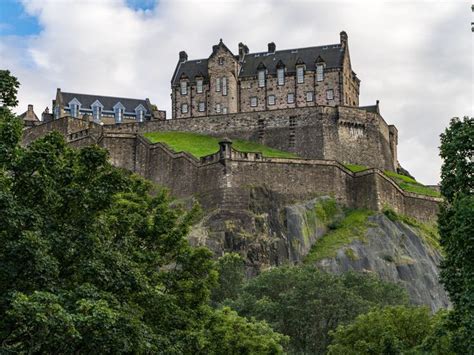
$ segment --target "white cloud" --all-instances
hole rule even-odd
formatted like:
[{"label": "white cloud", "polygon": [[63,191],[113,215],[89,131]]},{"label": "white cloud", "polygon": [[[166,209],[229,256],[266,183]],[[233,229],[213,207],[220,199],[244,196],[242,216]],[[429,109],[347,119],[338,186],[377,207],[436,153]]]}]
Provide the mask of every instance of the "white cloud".
[{"label": "white cloud", "polygon": [[0,37],[0,66],[10,69],[21,81],[19,113],[24,111],[28,103],[33,103],[38,114],[51,102],[57,87],[70,91],[132,97],[148,97],[170,115],[170,82],[180,50],[186,50],[190,58],[204,58],[209,56],[212,46],[221,38],[236,53],[238,41],[246,43],[252,51],[264,51],[268,42],[275,41],[277,48],[289,48],[339,42],[340,30],[347,30],[353,66],[361,81],[361,104],[372,104],[380,98],[382,113],[387,121],[399,128],[399,157],[403,166],[425,183],[436,183],[439,178],[438,137],[452,116],[472,113],[472,62],[469,54],[472,45],[470,1],[437,2],[423,1],[350,1],[340,2],[267,0],[263,1],[194,1],[160,0],[153,10],[137,11],[127,7],[124,0],[23,0],[26,11],[38,18],[43,30],[39,35],[27,37]]}]

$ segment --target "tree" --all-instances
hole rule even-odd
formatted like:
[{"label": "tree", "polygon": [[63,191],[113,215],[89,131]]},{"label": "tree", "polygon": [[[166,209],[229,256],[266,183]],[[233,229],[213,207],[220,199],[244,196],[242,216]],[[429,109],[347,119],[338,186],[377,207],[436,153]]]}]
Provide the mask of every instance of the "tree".
[{"label": "tree", "polygon": [[441,174],[441,191],[445,200],[440,209],[439,220],[440,243],[445,252],[445,257],[441,265],[441,281],[446,289],[453,304],[453,311],[450,316],[447,325],[453,333],[453,348],[459,353],[474,353],[474,212],[474,122],[472,118],[464,117],[464,119],[452,119],[449,126],[441,137],[440,155],[443,159]]},{"label": "tree", "polygon": [[3,107],[16,107],[18,103],[16,96],[20,85],[16,77],[12,76],[8,70],[0,70],[0,105]]},{"label": "tree", "polygon": [[407,304],[408,300],[406,291],[395,285],[383,282],[371,276],[354,273],[350,273],[340,276],[325,273],[312,266],[303,267],[280,267],[264,272],[255,278],[248,281],[243,288],[242,293],[236,301],[228,303],[242,315],[248,316],[267,321],[275,330],[286,335],[290,336],[289,351],[295,353],[302,353],[321,354],[325,352],[330,339],[328,333],[339,325],[350,321],[360,314],[366,312],[373,306],[380,305]]},{"label": "tree", "polygon": [[328,347],[328,354],[334,355],[343,354],[363,355],[368,354],[396,354],[419,353],[429,350],[425,353],[445,355],[451,354],[447,349],[447,345],[438,338],[436,342],[437,347],[429,349],[423,349],[424,342],[433,332],[442,315],[432,316],[427,307],[388,306],[381,309],[375,309],[365,314],[359,316],[350,325],[340,325],[335,332],[330,332],[334,342]]},{"label": "tree", "polygon": [[[205,353],[211,339],[216,348],[230,345],[221,343],[232,331],[232,324],[247,324],[238,336],[246,346],[238,346],[249,351],[261,340],[263,350],[278,351],[278,342],[285,340],[264,324],[218,313],[209,306],[210,289],[216,284],[217,274],[209,249],[189,247],[186,236],[197,209],[186,212],[178,207],[171,207],[168,194],[137,176],[110,165],[106,151],[94,146],[77,150],[69,148],[60,133],[52,133],[24,148],[19,145],[19,135],[0,142],[2,154],[0,173],[0,353],[165,353],[169,354],[192,353]],[[0,113],[0,137],[6,137],[11,132],[17,132],[18,122],[5,107]],[[214,326],[213,319],[221,326]],[[214,335],[214,330],[223,336]]]},{"label": "tree", "polygon": [[211,300],[216,305],[221,303],[227,299],[232,300],[236,298],[240,292],[245,279],[245,263],[242,257],[237,253],[227,253],[220,257],[217,261],[218,280],[217,285],[212,291]]}]

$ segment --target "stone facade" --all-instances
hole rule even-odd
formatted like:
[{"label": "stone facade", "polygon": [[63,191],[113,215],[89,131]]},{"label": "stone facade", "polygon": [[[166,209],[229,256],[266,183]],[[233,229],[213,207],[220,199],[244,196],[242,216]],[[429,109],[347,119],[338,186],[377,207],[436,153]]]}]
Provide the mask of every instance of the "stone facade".
[{"label": "stone facade", "polygon": [[323,105],[332,106],[359,106],[359,81],[351,66],[347,34],[341,31],[339,44],[288,50],[277,51],[274,43],[268,43],[268,52],[250,53],[248,47],[240,42],[238,55],[234,55],[221,40],[218,45],[213,46],[212,53],[208,59],[189,60],[185,51],[180,52],[179,60],[172,79],[172,118],[189,118],[240,112],[252,112]]}]

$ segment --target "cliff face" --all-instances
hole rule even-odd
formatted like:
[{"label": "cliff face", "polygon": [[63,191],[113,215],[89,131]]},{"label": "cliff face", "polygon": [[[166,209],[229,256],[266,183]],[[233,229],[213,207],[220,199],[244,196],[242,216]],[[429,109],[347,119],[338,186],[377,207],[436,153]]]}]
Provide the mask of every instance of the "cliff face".
[{"label": "cliff face", "polygon": [[351,270],[374,273],[388,281],[399,283],[408,290],[411,301],[415,304],[429,306],[433,311],[449,306],[448,298],[438,280],[438,267],[441,257],[437,244],[432,232],[428,227],[417,222],[392,215],[367,211],[347,211],[336,204],[334,200],[328,197],[319,197],[303,202],[286,203],[277,195],[263,188],[254,188],[251,192],[251,202],[247,209],[231,209],[211,211],[193,228],[190,237],[191,242],[196,245],[206,245],[218,255],[228,251],[237,251],[246,258],[248,274],[253,275],[266,268],[287,263],[311,263],[329,272],[339,273]]}]

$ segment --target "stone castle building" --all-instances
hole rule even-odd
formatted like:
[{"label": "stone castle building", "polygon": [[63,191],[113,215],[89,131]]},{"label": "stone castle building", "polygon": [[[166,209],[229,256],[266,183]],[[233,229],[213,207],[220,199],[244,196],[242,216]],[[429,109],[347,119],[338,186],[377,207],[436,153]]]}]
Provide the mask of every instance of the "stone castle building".
[{"label": "stone castle building", "polygon": [[182,51],[171,81],[172,118],[186,118],[242,112],[265,111],[280,109],[308,107],[321,105],[332,106],[358,106],[360,81],[352,69],[350,58],[347,33],[343,31],[340,35],[340,43],[313,47],[283,50],[276,50],[275,42],[269,43],[267,52],[250,53],[248,47],[240,42],[237,56],[220,40],[219,44],[213,46],[212,52],[208,59],[189,60],[186,52]]}]

